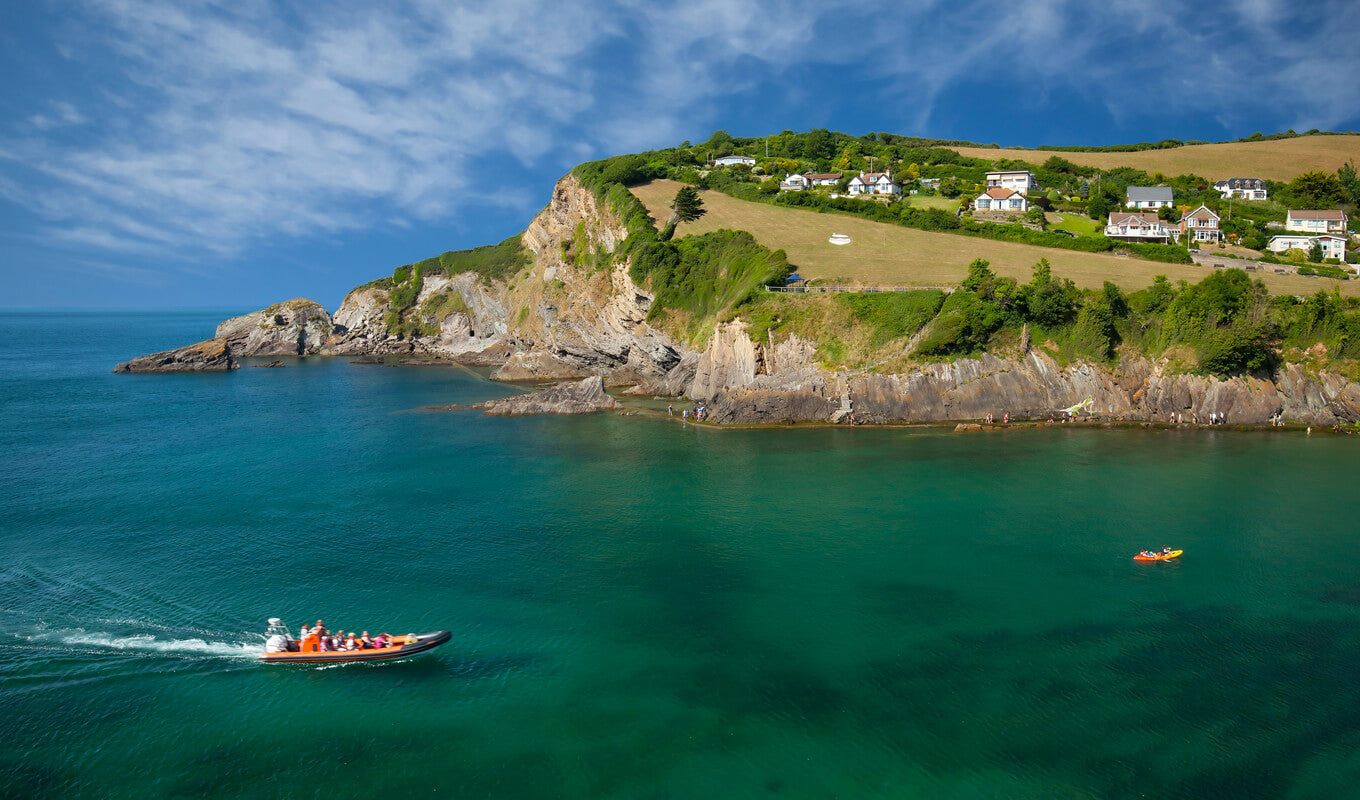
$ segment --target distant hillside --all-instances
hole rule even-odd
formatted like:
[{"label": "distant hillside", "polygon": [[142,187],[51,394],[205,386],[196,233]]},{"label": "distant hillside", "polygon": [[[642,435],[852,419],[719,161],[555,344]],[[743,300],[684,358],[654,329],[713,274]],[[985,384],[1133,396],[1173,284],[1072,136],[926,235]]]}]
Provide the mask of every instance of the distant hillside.
[{"label": "distant hillside", "polygon": [[1232,177],[1255,177],[1282,182],[1289,181],[1302,172],[1317,170],[1332,173],[1350,160],[1360,164],[1360,135],[1303,135],[1296,138],[1216,144],[1200,144],[1132,152],[1087,152],[1043,149],[997,148],[954,146],[949,148],[967,157],[991,160],[1014,159],[1037,165],[1056,155],[1078,165],[1107,169],[1131,167],[1150,173],[1159,172],[1169,176],[1196,174],[1212,179]]},{"label": "distant hillside", "polygon": [[[1072,279],[1079,287],[1097,289],[1107,280],[1130,292],[1147,287],[1158,274],[1195,283],[1214,271],[1210,266],[1162,263],[1104,253],[1088,253],[924,231],[837,214],[828,214],[740,200],[712,190],[701,193],[708,213],[697,222],[680,224],[677,237],[725,229],[746,230],[768,249],[783,249],[801,276],[811,279],[841,279],[862,285],[941,286],[955,285],[965,276],[969,262],[976,258],[986,258],[998,274],[1027,281],[1035,262],[1047,258],[1055,275]],[[1294,275],[1263,273],[1259,276],[1273,293],[1307,295],[1335,285],[1346,295],[1360,294],[1360,281],[1335,282]],[[631,190],[645,205],[654,218],[663,219],[680,183],[659,179]],[[836,231],[853,237],[849,246],[830,245],[827,238]]]}]

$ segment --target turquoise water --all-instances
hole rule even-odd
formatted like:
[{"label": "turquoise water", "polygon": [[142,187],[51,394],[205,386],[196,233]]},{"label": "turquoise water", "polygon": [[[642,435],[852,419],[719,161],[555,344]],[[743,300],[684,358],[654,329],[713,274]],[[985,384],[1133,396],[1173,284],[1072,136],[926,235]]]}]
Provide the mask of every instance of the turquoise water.
[{"label": "turquoise water", "polygon": [[[940,430],[715,431],[644,417],[502,419],[419,407],[481,400],[511,392],[463,369],[364,366],[326,359],[222,375],[114,376],[115,361],[205,337],[226,312],[177,314],[0,314],[0,797],[355,797],[404,792],[486,798],[940,797],[957,798],[1326,798],[1360,796],[1360,539],[1356,534],[1357,439],[1325,434],[1055,430],[960,436]],[[411,662],[315,667],[257,665],[268,616],[376,631],[452,630],[450,644]],[[1167,543],[1187,551],[1178,564],[1134,564],[1132,553]]]}]

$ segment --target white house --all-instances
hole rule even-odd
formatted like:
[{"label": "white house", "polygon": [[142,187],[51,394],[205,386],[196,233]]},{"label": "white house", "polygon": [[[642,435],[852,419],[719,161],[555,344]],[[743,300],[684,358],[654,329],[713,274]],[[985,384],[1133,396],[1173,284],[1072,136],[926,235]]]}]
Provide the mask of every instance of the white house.
[{"label": "white house", "polygon": [[1221,240],[1222,236],[1219,226],[1220,216],[1202,204],[1193,211],[1183,216],[1177,230],[1180,236],[1184,236],[1187,241],[1202,242],[1217,242]]},{"label": "white house", "polygon": [[799,174],[790,174],[779,183],[780,191],[801,191],[806,190],[811,185],[808,176]]},{"label": "white house", "polygon": [[1268,196],[1268,191],[1264,180],[1257,178],[1231,178],[1224,180],[1217,181],[1214,186],[1224,199],[1232,197],[1249,200],[1266,200]]},{"label": "white house", "polygon": [[811,173],[804,176],[809,180],[811,186],[836,186],[842,177],[842,173]]},{"label": "white house", "polygon": [[1116,211],[1110,214],[1109,224],[1105,227],[1105,236],[1112,239],[1131,242],[1144,242],[1167,243],[1170,239],[1171,235],[1165,223],[1153,212],[1140,212]]},{"label": "white house", "polygon": [[1287,231],[1298,231],[1316,235],[1325,233],[1345,236],[1347,231],[1348,216],[1342,210],[1290,210],[1287,215],[1285,227]]},{"label": "white house", "polygon": [[717,158],[713,161],[714,166],[754,166],[756,163],[756,159],[750,156],[738,155],[730,155]]},{"label": "white house", "polygon": [[878,173],[863,173],[851,179],[848,185],[848,193],[852,196],[866,195],[883,196],[901,195],[902,191],[901,185],[892,180],[890,173],[886,172]]},{"label": "white house", "polygon": [[1029,208],[1026,196],[1018,191],[1011,189],[993,187],[988,189],[974,199],[975,210],[981,211],[1000,212],[1010,214],[1017,214],[1024,213]]},{"label": "white house", "polygon": [[1324,258],[1333,258],[1345,263],[1345,255],[1346,237],[1328,234],[1313,236],[1298,234],[1284,234],[1273,236],[1267,245],[1267,249],[1273,252],[1282,253],[1292,249],[1298,249],[1306,252],[1310,251],[1315,242],[1319,244]]},{"label": "white house", "polygon": [[1027,196],[1030,190],[1037,189],[1039,185],[1034,175],[1027,171],[994,171],[986,174],[986,187],[991,188],[996,188],[1013,190],[1023,195]]},{"label": "white house", "polygon": [[1126,207],[1138,210],[1155,209],[1173,206],[1173,192],[1171,187],[1161,186],[1148,187],[1140,186],[1129,186],[1126,190]]}]

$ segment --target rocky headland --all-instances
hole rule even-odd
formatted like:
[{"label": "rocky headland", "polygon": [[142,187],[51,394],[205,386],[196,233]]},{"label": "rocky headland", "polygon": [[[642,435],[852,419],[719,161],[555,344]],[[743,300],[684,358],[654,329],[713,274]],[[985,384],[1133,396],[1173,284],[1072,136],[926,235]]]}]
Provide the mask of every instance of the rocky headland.
[{"label": "rocky headland", "polygon": [[228,342],[222,339],[214,338],[173,350],[144,355],[116,365],[112,372],[119,373],[149,373],[227,371],[240,368]]},{"label": "rocky headland", "polygon": [[[706,404],[709,422],[721,424],[950,422],[981,419],[988,414],[1037,419],[1090,399],[1086,412],[1108,420],[1165,421],[1173,414],[1205,417],[1214,412],[1240,424],[1263,424],[1279,412],[1292,421],[1318,426],[1360,420],[1360,386],[1342,376],[1287,363],[1272,374],[1220,378],[1176,372],[1167,362],[1126,356],[1114,364],[1060,363],[1041,350],[1028,348],[1007,358],[991,355],[918,365],[899,373],[829,370],[819,361],[817,344],[792,335],[762,343],[755,341],[741,318],[715,322],[698,344],[685,341],[647,321],[655,296],[632,280],[626,260],[608,258],[629,235],[623,221],[571,174],[557,183],[551,200],[519,238],[528,260],[519,271],[503,279],[470,272],[431,275],[404,287],[378,282],[352,290],[333,316],[314,301],[299,298],[221,323],[213,340],[119,364],[119,372],[182,371],[236,368],[235,358],[253,356],[395,356],[495,368],[492,379],[508,381],[574,381],[548,393],[510,398],[490,413],[580,413],[552,408],[608,408],[604,386],[622,388],[626,394],[684,397]],[[415,292],[400,309],[394,303],[394,292]]]}]

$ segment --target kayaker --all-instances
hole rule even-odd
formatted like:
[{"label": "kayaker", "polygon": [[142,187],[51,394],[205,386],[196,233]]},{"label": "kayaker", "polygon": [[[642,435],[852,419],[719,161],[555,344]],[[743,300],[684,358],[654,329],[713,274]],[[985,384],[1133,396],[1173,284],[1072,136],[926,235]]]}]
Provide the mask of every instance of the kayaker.
[{"label": "kayaker", "polygon": [[1162,555],[1168,555],[1172,552],[1170,546],[1164,546],[1162,549]]}]

